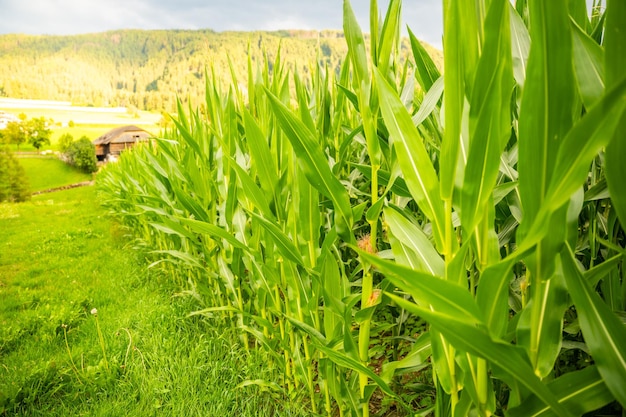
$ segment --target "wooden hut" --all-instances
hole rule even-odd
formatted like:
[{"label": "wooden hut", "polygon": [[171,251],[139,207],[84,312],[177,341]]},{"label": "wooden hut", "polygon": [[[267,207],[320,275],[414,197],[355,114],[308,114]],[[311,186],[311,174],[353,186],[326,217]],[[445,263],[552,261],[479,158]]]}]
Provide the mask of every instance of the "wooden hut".
[{"label": "wooden hut", "polygon": [[100,161],[106,160],[112,156],[118,156],[122,151],[135,145],[140,142],[146,141],[153,136],[146,131],[134,125],[129,125],[116,128],[113,129],[93,141],[95,147],[97,159]]}]

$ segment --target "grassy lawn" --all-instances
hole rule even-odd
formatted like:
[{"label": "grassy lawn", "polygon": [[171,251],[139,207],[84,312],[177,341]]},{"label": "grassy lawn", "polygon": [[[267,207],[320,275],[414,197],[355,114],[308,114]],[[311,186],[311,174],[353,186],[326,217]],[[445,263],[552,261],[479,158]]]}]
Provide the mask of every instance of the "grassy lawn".
[{"label": "grassy lawn", "polygon": [[257,351],[246,353],[239,344],[237,336],[217,322],[186,314],[197,307],[190,297],[176,296],[176,288],[155,270],[148,270],[139,252],[130,250],[121,230],[109,221],[96,200],[94,187],[83,187],[34,197],[31,202],[19,204],[0,204],[0,415],[64,416],[69,415],[114,416],[167,416],[194,415],[213,416],[302,415],[301,411],[274,391],[261,389],[261,385],[243,383],[271,378],[265,358]]},{"label": "grassy lawn", "polygon": [[48,158],[20,158],[18,162],[23,166],[27,176],[31,191],[34,192],[70,184],[91,180],[93,175],[84,173],[54,157]]}]

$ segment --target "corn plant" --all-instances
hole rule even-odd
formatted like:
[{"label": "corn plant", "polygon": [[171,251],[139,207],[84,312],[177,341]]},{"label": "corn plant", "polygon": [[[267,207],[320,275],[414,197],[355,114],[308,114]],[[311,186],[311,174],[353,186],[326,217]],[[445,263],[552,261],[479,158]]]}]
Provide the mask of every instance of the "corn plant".
[{"label": "corn plant", "polygon": [[[431,337],[438,392],[437,415],[466,415],[471,412],[489,416],[496,412],[494,380],[502,380],[510,389],[507,407],[510,415],[537,415],[543,413],[570,415],[585,413],[617,398],[623,407],[624,355],[626,340],[622,322],[590,287],[575,255],[579,238],[578,219],[584,200],[584,186],[589,179],[589,165],[615,135],[617,123],[624,117],[624,83],[603,91],[601,49],[569,13],[585,8],[584,2],[554,2],[518,2],[516,11],[506,2],[444,2],[444,112],[443,137],[438,155],[438,173],[423,145],[423,138],[392,85],[378,73],[382,112],[410,191],[430,225],[432,243],[425,239],[403,242],[418,254],[427,254],[419,267],[386,261],[364,253],[360,256],[373,264],[396,285],[413,296],[413,302],[390,293],[394,301],[431,322]],[[555,364],[562,350],[564,313],[573,307],[595,365],[556,378]],[[502,224],[516,228],[516,234],[502,247],[497,228],[501,211],[513,217]],[[518,302],[509,304],[512,269],[518,270]],[[624,253],[616,244],[615,216],[606,250]],[[605,17],[614,23],[626,17],[610,3]],[[621,288],[620,268],[611,271],[612,289]],[[504,197],[514,204],[500,208],[495,200]],[[620,32],[606,25],[606,41]],[[401,236],[408,232],[390,224],[391,233]],[[597,30],[583,15],[582,22],[590,31]],[[432,259],[443,259],[444,266],[428,265]],[[612,216],[604,208],[594,216]],[[529,31],[517,11],[528,18]],[[612,59],[605,55],[605,68]],[[434,258],[433,250],[442,256]]]},{"label": "corn plant", "polygon": [[619,0],[609,2],[605,11],[599,1],[589,17],[584,0],[558,1],[444,0],[444,75],[410,31],[411,59],[400,53],[401,1],[392,0],[381,18],[376,0],[371,1],[370,36],[363,35],[348,0],[344,0],[344,32],[350,52],[338,70],[312,62],[306,76],[282,64],[280,49],[272,59],[248,60],[247,83],[233,70],[229,89],[208,68],[204,102],[198,109],[178,107],[173,129],[149,146],[135,149],[98,177],[105,204],[134,232],[137,245],[202,304],[193,314],[226,321],[239,330],[244,348],[264,348],[277,381],[247,381],[295,398],[306,398],[313,414],[366,416],[388,412],[441,416],[492,415],[580,415],[604,407],[615,410],[626,405],[626,333],[622,319],[626,297],[623,273],[625,207],[618,183],[626,174],[618,159],[625,154],[621,134],[625,119],[626,82],[622,71],[626,10]]}]

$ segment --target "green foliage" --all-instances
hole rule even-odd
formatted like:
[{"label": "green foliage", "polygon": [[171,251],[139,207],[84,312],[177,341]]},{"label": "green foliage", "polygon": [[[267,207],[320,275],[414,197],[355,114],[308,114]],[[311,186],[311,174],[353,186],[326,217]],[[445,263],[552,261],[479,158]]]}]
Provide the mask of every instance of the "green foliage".
[{"label": "green foliage", "polygon": [[70,146],[73,142],[74,140],[73,136],[69,133],[65,133],[59,137],[57,141],[57,147],[60,152],[65,153],[67,152]]},{"label": "green foliage", "polygon": [[9,122],[3,131],[2,136],[4,143],[16,145],[19,152],[19,145],[27,142],[37,150],[38,150],[45,144],[50,144],[50,137],[52,133],[49,127],[49,122],[45,117],[33,118],[29,120],[27,118],[22,112],[19,116],[20,120],[19,122]]},{"label": "green foliage", "polygon": [[[620,128],[626,118],[626,80],[616,68],[620,61],[607,53],[626,25],[622,6],[609,5],[604,18],[586,16],[584,0],[565,2],[491,0],[444,1],[444,75],[414,39],[411,64],[404,65],[399,53],[400,1],[391,1],[384,19],[379,19],[376,0],[371,2],[370,39],[363,35],[348,0],[344,4],[344,30],[349,52],[338,73],[319,64],[306,72],[292,71],[279,58],[248,64],[247,97],[242,93],[235,69],[225,91],[217,74],[209,75],[203,104],[198,111],[179,103],[173,127],[153,148],[143,147],[105,169],[98,182],[110,208],[154,254],[154,262],[173,278],[185,277],[207,306],[194,314],[221,317],[240,333],[245,346],[261,345],[284,376],[283,387],[290,395],[306,397],[313,413],[362,415],[393,412],[440,416],[545,415],[574,416],[603,409],[615,412],[624,408],[626,286],[623,266],[626,240],[620,194],[613,190],[621,169],[605,152],[622,147]],[[615,32],[603,37],[604,23]]]},{"label": "green foliage", "polygon": [[0,202],[8,201],[11,202],[22,202],[30,199],[30,192],[26,175],[23,168],[17,160],[7,148],[0,147]]},{"label": "green foliage", "polygon": [[83,136],[69,145],[65,153],[69,164],[84,172],[89,173],[95,172],[97,169],[97,161],[95,151],[95,147],[89,139]]},{"label": "green foliage", "polygon": [[[208,30],[188,31],[174,30],[143,31],[139,30],[123,30],[111,32],[70,36],[0,35],[0,75],[5,95],[15,98],[67,100],[76,105],[134,107],[139,109],[170,112],[176,110],[176,95],[198,107],[203,101],[204,91],[202,80],[207,69],[217,75],[225,88],[232,64],[238,73],[245,74],[247,59],[261,63],[267,54],[269,65],[277,60],[275,53],[280,45],[283,59],[301,73],[306,73],[319,59],[333,71],[338,70],[347,50],[342,33],[337,31],[230,32],[218,33]],[[440,52],[428,46],[430,53],[440,56]],[[316,46],[321,43],[324,49],[319,55]]]},{"label": "green foliage", "polygon": [[4,143],[9,144],[13,144],[17,146],[18,152],[20,145],[26,142],[27,137],[25,128],[21,122],[15,122],[13,121],[8,123],[6,127],[2,132],[2,138]]},{"label": "green foliage", "polygon": [[24,130],[28,141],[34,148],[38,150],[45,144],[50,144],[50,137],[52,132],[49,128],[49,124],[45,117],[40,117],[38,118],[34,118],[28,121],[24,120]]}]

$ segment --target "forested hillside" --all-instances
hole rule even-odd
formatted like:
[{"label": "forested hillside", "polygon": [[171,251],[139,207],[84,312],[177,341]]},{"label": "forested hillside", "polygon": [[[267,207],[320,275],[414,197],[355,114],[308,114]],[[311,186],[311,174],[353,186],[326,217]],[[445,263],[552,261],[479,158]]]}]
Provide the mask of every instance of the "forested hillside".
[{"label": "forested hillside", "polygon": [[[346,41],[340,31],[218,32],[207,30],[192,31],[162,30],[156,31],[125,30],[102,33],[67,36],[0,35],[0,97],[59,100],[72,102],[77,105],[110,106],[132,106],[147,110],[172,110],[176,96],[194,101],[204,94],[204,72],[214,70],[219,78],[230,78],[229,58],[235,72],[245,84],[249,50],[252,61],[263,62],[259,59],[267,53],[270,67],[274,63],[280,45],[281,59],[296,67],[298,72],[306,73],[317,61],[332,68],[338,68],[347,51]],[[434,55],[436,62],[442,62],[439,52],[427,46]],[[410,44],[407,40],[402,43],[403,52],[408,52]]]}]

